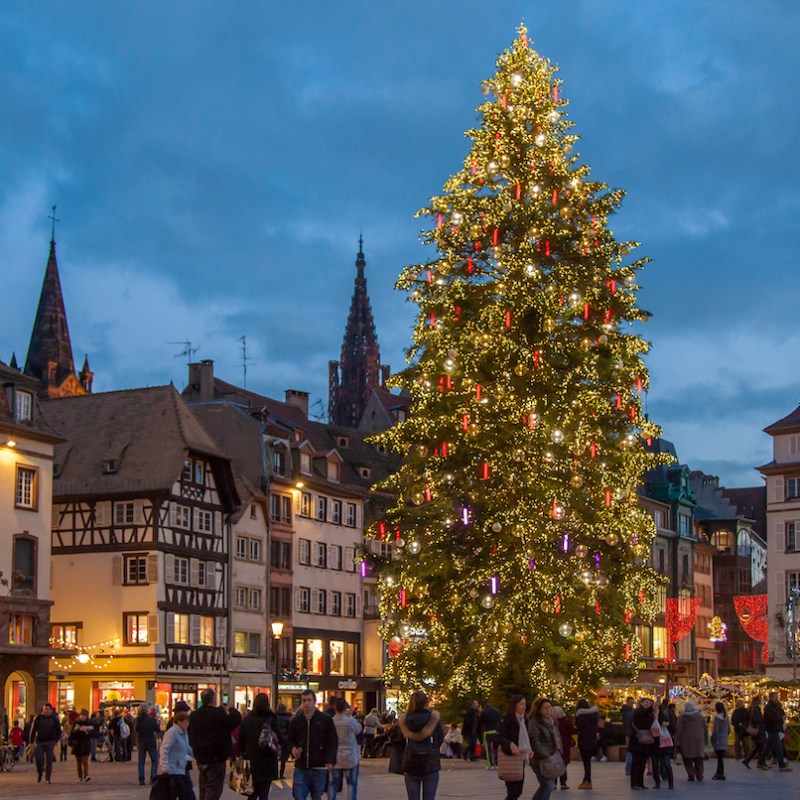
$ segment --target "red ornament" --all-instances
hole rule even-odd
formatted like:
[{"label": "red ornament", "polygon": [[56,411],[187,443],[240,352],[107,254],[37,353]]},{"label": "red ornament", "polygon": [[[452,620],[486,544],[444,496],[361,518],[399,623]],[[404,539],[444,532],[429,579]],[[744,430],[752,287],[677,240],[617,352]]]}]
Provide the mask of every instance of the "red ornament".
[{"label": "red ornament", "polygon": [[553,189],[552,198],[552,205],[557,205],[558,197],[558,191],[557,189]]},{"label": "red ornament", "polygon": [[475,399],[478,401],[482,400],[481,399],[481,394],[482,392],[480,383],[476,383],[475,390]]},{"label": "red ornament", "polygon": [[441,228],[442,226],[443,216],[440,212],[437,216],[437,228]]},{"label": "red ornament", "polygon": [[702,602],[702,598],[667,598],[666,603],[666,624],[667,634],[670,645],[670,657],[674,661],[676,657],[674,645],[687,636],[695,625],[697,612]]},{"label": "red ornament", "polygon": [[747,634],[756,641],[763,642],[761,658],[763,664],[768,662],[768,644],[769,626],[767,617],[768,605],[768,595],[750,595],[734,596],[734,605],[739,621]]},{"label": "red ornament", "polygon": [[462,415],[462,430],[464,431],[468,431],[469,429],[469,415],[465,413],[465,414]]},{"label": "red ornament", "polygon": [[511,327],[511,312],[512,311],[508,310],[505,313],[505,327],[508,329],[512,328]]},{"label": "red ornament", "polygon": [[516,199],[518,202],[521,198],[521,186],[518,182],[516,185]]},{"label": "red ornament", "polygon": [[405,589],[401,589],[399,592],[399,602],[401,607],[405,607],[407,604],[407,594]]},{"label": "red ornament", "polygon": [[494,228],[492,238],[493,244],[496,248],[498,244],[499,232],[497,228]]},{"label": "red ornament", "polygon": [[467,274],[470,275],[474,272],[473,271],[474,267],[472,258],[468,256],[467,261]]}]

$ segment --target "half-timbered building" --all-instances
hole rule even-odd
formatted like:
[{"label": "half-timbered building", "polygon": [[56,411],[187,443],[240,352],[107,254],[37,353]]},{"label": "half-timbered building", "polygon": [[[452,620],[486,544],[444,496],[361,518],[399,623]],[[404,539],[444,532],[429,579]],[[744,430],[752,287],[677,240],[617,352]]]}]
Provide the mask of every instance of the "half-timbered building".
[{"label": "half-timbered building", "polygon": [[75,704],[95,708],[103,701],[145,699],[167,709],[179,698],[195,703],[204,685],[225,685],[229,580],[230,515],[240,506],[229,459],[213,441],[172,386],[167,386],[55,399],[42,404],[47,421],[66,441],[56,449],[53,480],[52,561],[53,627],[76,644],[76,656],[54,662],[58,688],[74,692]]}]

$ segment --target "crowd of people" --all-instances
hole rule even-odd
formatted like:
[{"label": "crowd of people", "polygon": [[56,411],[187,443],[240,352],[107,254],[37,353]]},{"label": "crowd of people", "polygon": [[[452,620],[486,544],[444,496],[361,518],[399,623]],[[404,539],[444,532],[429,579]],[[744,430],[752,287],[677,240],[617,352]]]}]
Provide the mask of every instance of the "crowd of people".
[{"label": "crowd of people", "polygon": [[786,714],[775,691],[764,701],[756,694],[747,706],[740,698],[731,714],[721,700],[700,708],[688,700],[679,713],[670,699],[628,698],[619,710],[621,731],[589,699],[578,699],[572,715],[546,697],[539,697],[530,705],[520,693],[509,698],[505,715],[487,703],[472,702],[462,720],[444,725],[423,691],[412,693],[406,713],[398,715],[352,709],[343,698],[331,698],[326,709],[318,709],[315,692],[303,691],[299,708],[293,715],[282,704],[274,711],[266,694],[258,694],[245,716],[225,703],[218,705],[214,689],[204,690],[197,710],[179,700],[163,733],[158,715],[144,702],[133,715],[130,710],[116,709],[109,716],[71,711],[60,718],[49,703],[22,727],[16,720],[7,737],[19,756],[35,761],[37,780],[50,783],[56,755],[64,761],[71,748],[79,782],[90,781],[89,769],[100,735],[109,734],[114,761],[129,761],[136,742],[139,785],[151,784],[151,800],[196,800],[191,771],[196,770],[199,800],[220,800],[230,764],[230,784],[256,800],[267,800],[273,780],[283,778],[288,758],[294,759],[293,796],[297,800],[319,800],[324,792],[330,800],[346,790],[352,800],[357,800],[360,759],[389,755],[389,771],[403,774],[408,800],[435,800],[442,757],[475,761],[481,757],[506,785],[506,800],[516,800],[522,795],[528,766],[539,783],[532,800],[547,800],[558,784],[565,790],[573,748],[582,762],[583,774],[577,789],[592,790],[592,762],[608,760],[610,746],[625,748],[625,771],[633,791],[645,789],[645,775],[653,776],[654,788],[675,787],[675,765],[683,764],[688,782],[703,782],[707,758],[717,763],[711,780],[726,780],[725,760],[732,733],[735,758],[750,770],[753,760],[757,769],[791,771],[784,748]]}]

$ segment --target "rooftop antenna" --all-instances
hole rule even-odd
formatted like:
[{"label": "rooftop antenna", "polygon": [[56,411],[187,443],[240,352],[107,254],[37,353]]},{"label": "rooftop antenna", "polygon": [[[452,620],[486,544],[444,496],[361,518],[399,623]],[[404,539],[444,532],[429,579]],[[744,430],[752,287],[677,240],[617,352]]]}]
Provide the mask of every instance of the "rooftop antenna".
[{"label": "rooftop antenna", "polygon": [[47,217],[52,221],[51,232],[51,241],[54,241],[54,237],[55,223],[61,221],[55,216],[57,205],[54,204],[52,207],[52,213]]},{"label": "rooftop antenna", "polygon": [[247,354],[246,339],[246,335],[242,335],[237,341],[241,343],[241,360],[243,372],[243,388],[246,389],[247,373],[247,363],[252,359]]},{"label": "rooftop antenna", "polygon": [[183,345],[184,349],[173,356],[177,358],[182,356],[187,358],[187,365],[191,363],[193,355],[199,350],[199,345],[195,347],[192,347],[192,343],[188,339],[183,341],[174,341],[166,342],[170,344]]}]

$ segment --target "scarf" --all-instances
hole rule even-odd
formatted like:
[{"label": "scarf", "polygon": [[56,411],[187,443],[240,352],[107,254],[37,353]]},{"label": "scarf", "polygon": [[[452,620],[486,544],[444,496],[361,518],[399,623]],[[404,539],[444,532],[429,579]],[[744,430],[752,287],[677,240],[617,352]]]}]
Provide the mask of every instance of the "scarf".
[{"label": "scarf", "polygon": [[526,721],[524,715],[516,715],[516,718],[519,724],[519,732],[517,745],[521,753],[532,753],[532,748],[529,737]]}]

